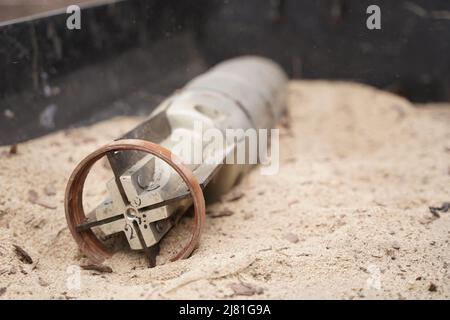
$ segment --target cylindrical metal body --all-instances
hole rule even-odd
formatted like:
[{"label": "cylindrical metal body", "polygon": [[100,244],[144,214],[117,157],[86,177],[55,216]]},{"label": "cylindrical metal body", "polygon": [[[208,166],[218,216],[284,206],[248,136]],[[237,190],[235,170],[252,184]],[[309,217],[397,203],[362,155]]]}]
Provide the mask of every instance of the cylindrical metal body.
[{"label": "cylindrical metal body", "polygon": [[[188,166],[204,188],[209,182],[208,190],[216,195],[227,191],[250,166],[243,164],[221,165],[205,161],[221,150],[225,155],[233,151],[234,145],[229,143],[220,144],[213,146],[197,128],[201,127],[203,132],[209,129],[215,129],[226,135],[227,129],[267,129],[274,128],[284,109],[286,101],[287,77],[281,68],[268,59],[257,57],[242,57],[220,63],[205,73],[193,79],[183,88],[166,99],[153,111],[148,119],[123,137],[147,140],[160,144],[181,157],[193,150],[186,150],[197,144],[202,152],[201,161],[194,161]],[[95,211],[96,220],[107,219],[122,212],[126,218],[101,225],[101,229],[106,235],[124,231],[132,249],[142,249],[142,241],[133,236],[133,230],[127,227],[127,219],[139,219],[139,227],[147,247],[155,245],[174,224],[173,216],[186,210],[190,203],[189,199],[182,196],[189,193],[178,175],[166,164],[153,156],[134,152],[117,152],[108,156],[116,178],[107,183],[112,202],[100,205]],[[166,205],[149,209],[153,203],[166,203]],[[183,199],[178,202],[170,201],[175,198]],[[185,144],[186,139],[192,143]]]}]

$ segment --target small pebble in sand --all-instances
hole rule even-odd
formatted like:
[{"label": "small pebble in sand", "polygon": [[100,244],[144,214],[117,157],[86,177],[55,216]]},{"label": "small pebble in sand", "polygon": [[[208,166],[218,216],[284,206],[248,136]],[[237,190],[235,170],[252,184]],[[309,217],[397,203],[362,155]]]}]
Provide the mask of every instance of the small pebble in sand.
[{"label": "small pebble in sand", "polygon": [[293,233],[287,233],[282,237],[286,240],[292,243],[298,243],[299,241],[299,239],[297,235]]},{"label": "small pebble in sand", "polygon": [[9,153],[11,155],[16,155],[18,152],[18,148],[17,144],[14,144],[10,146]]},{"label": "small pebble in sand", "polygon": [[222,197],[221,200],[227,202],[233,202],[238,200],[244,197],[245,194],[241,191],[235,190],[233,190]]},{"label": "small pebble in sand", "polygon": [[32,203],[35,203],[37,201],[38,197],[38,195],[36,191],[34,190],[29,190],[28,193],[28,201]]},{"label": "small pebble in sand", "polygon": [[253,218],[253,214],[251,213],[246,213],[244,216],[244,220],[248,220],[252,218]]},{"label": "small pebble in sand", "polygon": [[48,184],[50,185],[46,185],[44,189],[44,193],[48,196],[52,196],[56,195],[56,189],[54,185],[52,184]]},{"label": "small pebble in sand", "polygon": [[430,283],[429,288],[428,286],[428,291],[432,292],[436,292],[437,291],[437,287],[434,283]]},{"label": "small pebble in sand", "polygon": [[111,267],[104,265],[90,264],[86,264],[88,265],[81,265],[80,267],[85,270],[96,271],[100,273],[112,273],[113,271]]},{"label": "small pebble in sand", "polygon": [[27,264],[31,264],[33,263],[33,259],[31,257],[24,249],[17,245],[13,245],[15,250],[14,251],[21,261]]},{"label": "small pebble in sand", "polygon": [[43,287],[48,287],[50,285],[49,282],[48,282],[42,278],[40,276],[38,279],[39,286],[40,285]]},{"label": "small pebble in sand", "polygon": [[257,294],[262,294],[264,289],[256,287],[250,284],[244,283],[234,283],[230,285],[230,288],[234,291],[234,295],[251,296]]},{"label": "small pebble in sand", "polygon": [[29,190],[28,195],[28,200],[29,202],[40,206],[49,209],[56,209],[57,206],[44,199],[40,199],[36,191],[34,190]]},{"label": "small pebble in sand", "polygon": [[39,199],[36,203],[36,204],[41,206],[42,207],[49,209],[55,209],[58,207],[55,204],[51,203],[48,201],[44,199]]},{"label": "small pebble in sand", "polygon": [[292,207],[294,205],[299,203],[299,201],[295,199],[296,200],[293,200],[288,203],[288,207]]},{"label": "small pebble in sand", "polygon": [[386,255],[392,259],[393,260],[397,259],[396,258],[394,250],[390,249],[386,249],[385,251]]},{"label": "small pebble in sand", "polygon": [[229,209],[225,208],[219,211],[211,211],[207,212],[208,216],[212,218],[216,218],[230,216],[234,214],[234,212]]},{"label": "small pebble in sand", "polygon": [[392,248],[393,248],[397,250],[401,249],[400,248],[400,246],[399,242],[395,241],[392,243]]},{"label": "small pebble in sand", "polygon": [[434,221],[436,219],[433,215],[433,217],[427,216],[425,216],[423,217],[418,220],[420,224],[425,225],[427,225]]}]

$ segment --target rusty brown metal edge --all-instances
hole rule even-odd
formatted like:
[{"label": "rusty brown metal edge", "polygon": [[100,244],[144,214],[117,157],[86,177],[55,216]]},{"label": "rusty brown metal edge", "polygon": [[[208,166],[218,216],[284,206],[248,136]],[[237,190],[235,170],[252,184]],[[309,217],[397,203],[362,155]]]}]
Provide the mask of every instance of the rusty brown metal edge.
[{"label": "rusty brown metal edge", "polygon": [[185,166],[180,159],[169,150],[159,145],[146,140],[134,139],[125,139],[112,142],[98,149],[87,156],[79,163],[70,176],[66,189],[65,198],[65,213],[69,229],[74,239],[83,253],[91,260],[96,263],[101,263],[107,258],[111,256],[111,254],[101,241],[96,237],[92,230],[77,231],[76,226],[84,222],[86,218],[83,207],[82,198],[85,181],[89,172],[94,164],[109,152],[122,151],[128,151],[132,150],[146,152],[159,158],[172,167],[181,177],[188,187],[193,200],[194,210],[194,224],[190,241],[175,256],[171,258],[171,261],[188,258],[198,246],[206,217],[205,201],[202,190],[197,180],[192,171]]}]

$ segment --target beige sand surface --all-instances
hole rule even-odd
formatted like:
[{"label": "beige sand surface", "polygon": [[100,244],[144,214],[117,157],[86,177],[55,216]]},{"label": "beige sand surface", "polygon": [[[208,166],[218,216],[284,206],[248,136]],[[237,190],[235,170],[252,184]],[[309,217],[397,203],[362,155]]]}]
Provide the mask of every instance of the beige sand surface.
[{"label": "beige sand surface", "polygon": [[[76,163],[95,148],[133,127],[141,119],[131,118],[116,118],[89,127],[60,132],[18,145],[18,155],[9,155],[6,146],[0,149],[0,299],[21,298],[338,298],[350,299],[371,298],[450,298],[450,211],[434,218],[427,208],[450,200],[450,108],[436,107],[416,108],[402,98],[360,84],[300,81],[291,83],[289,97],[291,125],[281,128],[281,165],[279,175],[261,176],[259,170],[253,170],[235,190],[244,194],[238,201],[222,201],[209,207],[210,213],[230,209],[234,215],[208,219],[200,247],[190,259],[166,264],[167,259],[178,247],[191,219],[187,217],[163,242],[157,268],[146,269],[144,256],[127,250],[121,251],[104,263],[112,268],[112,273],[81,270],[81,290],[66,287],[72,275],[70,266],[87,263],[80,254],[66,227],[63,206],[65,183]],[[85,199],[91,204],[103,199],[103,184],[91,184]],[[20,261],[13,247],[14,243],[26,250],[34,261],[31,265]],[[107,178],[107,170],[101,164],[91,180]]]}]

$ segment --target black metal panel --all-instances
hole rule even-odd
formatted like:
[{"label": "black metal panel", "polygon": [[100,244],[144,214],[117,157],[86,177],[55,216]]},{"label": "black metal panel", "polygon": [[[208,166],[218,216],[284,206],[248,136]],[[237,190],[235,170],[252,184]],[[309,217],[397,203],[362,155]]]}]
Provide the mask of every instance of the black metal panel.
[{"label": "black metal panel", "polygon": [[129,0],[112,4],[82,9],[82,30],[67,30],[66,25],[67,14],[51,16],[28,22],[18,23],[0,28],[0,132],[0,145],[18,142],[75,124],[84,124],[118,114],[148,114],[162,98],[205,69],[204,65],[194,45],[194,39],[209,6],[207,0],[199,1],[192,5],[180,5],[177,1]]},{"label": "black metal panel", "polygon": [[[450,101],[450,0],[412,0],[408,1],[370,0],[290,0],[270,1],[250,0],[244,1],[230,0],[225,2],[221,1],[222,7],[208,18],[201,45],[211,64],[241,54],[260,54],[271,58],[281,63],[292,76],[307,78],[343,79],[359,81],[396,91],[415,101]],[[370,30],[366,28],[367,7],[374,4],[381,8],[381,30]]]}]

